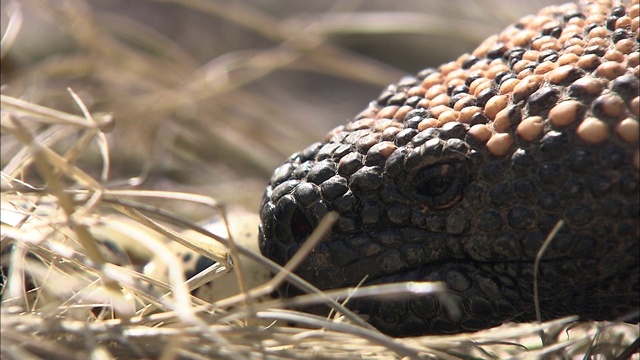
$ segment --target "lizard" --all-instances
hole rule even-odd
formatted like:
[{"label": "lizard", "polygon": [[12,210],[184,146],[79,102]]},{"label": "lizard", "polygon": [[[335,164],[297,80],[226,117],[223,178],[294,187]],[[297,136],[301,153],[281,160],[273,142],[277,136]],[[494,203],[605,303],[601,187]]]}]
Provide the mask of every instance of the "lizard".
[{"label": "lizard", "polygon": [[[412,281],[444,281],[454,301],[463,313],[456,319],[449,317],[442,302],[429,296],[403,300],[361,299],[347,305],[385,334],[397,336],[469,332],[511,322],[535,321],[534,294],[534,262],[548,234],[559,221],[564,222],[540,260],[537,288],[542,320],[573,314],[584,320],[612,320],[638,310],[640,297],[639,238],[639,107],[638,0],[625,4],[594,1],[543,8],[538,14],[522,18],[498,34],[488,38],[473,51],[437,68],[428,68],[389,86],[351,121],[330,131],[324,140],[294,154],[273,173],[260,205],[259,248],[265,256],[284,266],[327,213],[334,210],[340,216],[329,234],[312,250],[295,272],[321,290],[356,286],[366,277],[365,285]],[[300,292],[288,284],[280,289],[283,296],[293,296]]]}]

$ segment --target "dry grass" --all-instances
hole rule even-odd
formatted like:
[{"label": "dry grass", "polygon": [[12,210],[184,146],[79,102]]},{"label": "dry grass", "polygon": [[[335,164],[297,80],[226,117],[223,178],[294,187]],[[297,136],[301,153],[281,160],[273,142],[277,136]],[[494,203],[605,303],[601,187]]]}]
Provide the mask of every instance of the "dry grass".
[{"label": "dry grass", "polygon": [[[439,284],[394,285],[322,294],[242,244],[200,228],[193,221],[215,216],[226,222],[225,207],[256,208],[269,174],[284,157],[319,139],[331,126],[338,125],[362,108],[381,88],[404,74],[396,66],[413,71],[413,62],[434,64],[458,54],[435,54],[427,59],[417,50],[413,58],[387,65],[382,62],[395,58],[411,58],[403,50],[433,44],[412,44],[411,40],[432,36],[446,44],[451,36],[470,46],[519,16],[517,7],[478,13],[489,0],[477,6],[452,3],[438,15],[409,11],[410,6],[391,12],[387,3],[375,2],[367,12],[356,2],[301,8],[284,2],[266,9],[262,3],[193,0],[130,3],[32,0],[23,2],[2,1],[2,359],[443,358],[443,359],[507,358],[638,358],[638,325],[576,322],[571,317],[541,324],[511,325],[472,334],[392,339],[370,328],[356,316],[332,300],[369,294],[443,295]],[[214,283],[236,275],[240,284],[247,281],[237,266],[241,257],[252,259],[279,276],[254,288],[250,283],[240,287],[247,291],[211,303],[192,297],[189,291],[209,280]],[[329,303],[337,310],[329,319],[287,310],[283,299],[263,300],[278,284],[288,278],[312,294],[291,301]],[[217,261],[199,277],[185,282],[182,264],[170,246],[175,241]],[[143,266],[151,259],[166,264],[169,271],[165,279],[147,277]],[[379,36],[395,45],[379,53],[369,44]],[[182,26],[172,32],[162,34],[158,26],[170,18]],[[187,230],[200,232],[206,238],[185,236]]]}]

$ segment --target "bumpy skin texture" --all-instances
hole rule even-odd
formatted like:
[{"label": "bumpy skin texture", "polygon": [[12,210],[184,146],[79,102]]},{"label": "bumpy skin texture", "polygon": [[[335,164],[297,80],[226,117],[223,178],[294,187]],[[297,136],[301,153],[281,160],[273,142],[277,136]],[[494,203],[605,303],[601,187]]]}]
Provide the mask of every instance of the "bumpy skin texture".
[{"label": "bumpy skin texture", "polygon": [[[614,319],[639,309],[638,50],[638,1],[626,7],[586,4],[581,8],[573,4],[543,9],[537,16],[527,17],[486,41],[474,51],[436,69],[427,69],[388,88],[351,122],[332,131],[325,140],[291,156],[272,176],[261,205],[260,247],[263,254],[283,265],[288,261],[328,211],[338,211],[340,218],[330,233],[295,272],[322,289],[354,286],[368,275],[365,285],[404,281],[445,281],[463,313],[460,319],[451,319],[434,297],[394,301],[370,299],[349,304],[383,332],[398,336],[469,331],[491,327],[507,321],[529,321],[535,319],[533,287],[533,263],[544,240],[559,219],[565,223],[542,258],[539,273],[539,298],[543,319],[573,314],[592,320]],[[292,287],[282,289],[285,296],[297,294]]]}]

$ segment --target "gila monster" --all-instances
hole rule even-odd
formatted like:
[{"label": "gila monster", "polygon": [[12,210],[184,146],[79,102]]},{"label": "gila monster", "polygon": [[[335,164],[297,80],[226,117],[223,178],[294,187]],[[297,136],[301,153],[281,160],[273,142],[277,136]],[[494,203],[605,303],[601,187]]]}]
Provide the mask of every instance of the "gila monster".
[{"label": "gila monster", "polygon": [[[441,302],[429,296],[405,300],[361,299],[347,304],[383,332],[395,336],[464,332],[487,328],[509,321],[534,321],[534,261],[549,232],[561,219],[564,223],[541,259],[537,284],[542,319],[575,314],[586,320],[612,320],[638,310],[639,304],[639,85],[638,0],[623,5],[600,1],[549,7],[524,18],[483,42],[476,50],[437,68],[429,68],[386,88],[380,96],[350,122],[331,131],[325,139],[293,155],[271,176],[260,209],[259,244],[262,254],[283,265],[291,258],[326,213],[336,211],[340,216],[332,229],[295,272],[321,289],[353,287],[366,277],[365,285],[410,281],[443,281],[463,313],[458,319],[450,319]],[[280,290],[285,297],[299,293],[288,284]]]}]

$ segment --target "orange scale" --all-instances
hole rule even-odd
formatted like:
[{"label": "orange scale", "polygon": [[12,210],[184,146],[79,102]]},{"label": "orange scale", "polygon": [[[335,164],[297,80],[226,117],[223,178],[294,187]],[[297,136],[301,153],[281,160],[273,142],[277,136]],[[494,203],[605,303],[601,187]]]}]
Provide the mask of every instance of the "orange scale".
[{"label": "orange scale", "polygon": [[627,118],[619,123],[616,127],[616,134],[624,141],[628,143],[638,143],[640,136],[640,125],[637,119]]},{"label": "orange scale", "polygon": [[490,139],[487,141],[486,146],[489,151],[493,156],[500,157],[506,155],[511,147],[513,143],[513,139],[512,139],[511,135],[504,133],[497,133],[492,135]]},{"label": "orange scale", "polygon": [[521,121],[518,125],[516,129],[516,133],[523,139],[530,142],[534,140],[541,135],[544,128],[544,120],[538,116],[529,117]]},{"label": "orange scale", "polygon": [[596,118],[591,117],[585,119],[578,127],[576,130],[578,137],[582,140],[588,143],[595,144],[600,143],[608,138],[609,134],[608,126],[603,122]]},{"label": "orange scale", "polygon": [[580,58],[577,54],[570,52],[566,53],[565,53],[559,57],[557,63],[559,66],[563,66],[575,63]]},{"label": "orange scale", "polygon": [[441,94],[446,94],[446,86],[445,86],[441,84],[437,84],[428,89],[425,94],[425,98],[431,100]]},{"label": "orange scale", "polygon": [[393,117],[399,108],[398,106],[387,106],[380,110],[376,116],[377,119],[384,118],[393,118]]}]

